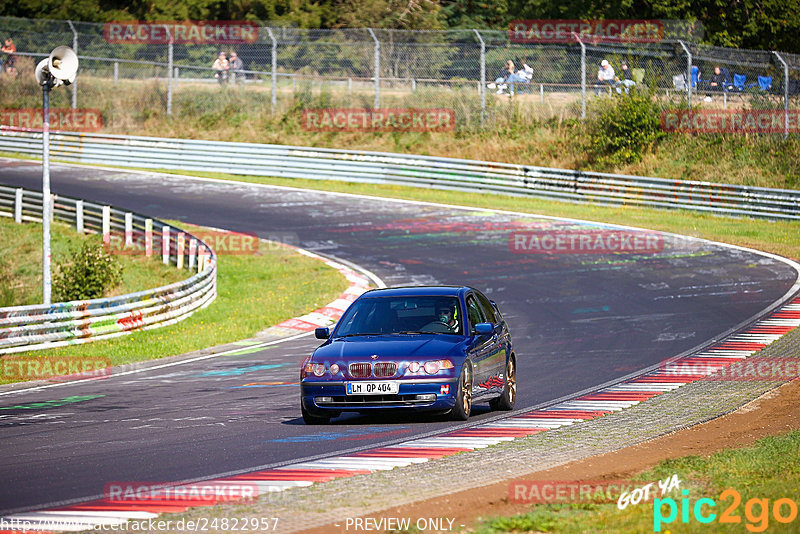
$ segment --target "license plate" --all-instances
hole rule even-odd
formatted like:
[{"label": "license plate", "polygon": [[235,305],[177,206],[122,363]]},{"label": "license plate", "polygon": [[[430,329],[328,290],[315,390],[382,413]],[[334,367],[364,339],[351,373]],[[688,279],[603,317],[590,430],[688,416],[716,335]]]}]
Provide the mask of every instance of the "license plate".
[{"label": "license plate", "polygon": [[346,383],[346,391],[347,395],[370,395],[393,394],[398,394],[399,390],[399,382],[382,381],[384,382],[350,382]]}]

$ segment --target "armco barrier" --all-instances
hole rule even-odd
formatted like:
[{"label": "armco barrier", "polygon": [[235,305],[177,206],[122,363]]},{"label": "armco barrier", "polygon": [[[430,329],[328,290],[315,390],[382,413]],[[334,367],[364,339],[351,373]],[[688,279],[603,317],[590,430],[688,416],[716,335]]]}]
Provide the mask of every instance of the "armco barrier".
[{"label": "armco barrier", "polygon": [[[685,181],[558,169],[532,166],[414,155],[243,143],[59,132],[51,135],[51,153],[54,158],[75,162],[157,169],[179,169],[187,171],[214,171],[234,174],[395,184],[476,192],[535,196],[567,201],[683,209],[727,215],[782,219],[800,219],[800,191],[774,189],[693,181]],[[41,133],[6,128],[0,128],[0,151],[34,155],[41,154]]]},{"label": "armco barrier", "polygon": [[[40,305],[21,306],[0,308],[0,354],[50,348],[121,336],[135,330],[143,330],[169,325],[181,320],[211,303],[216,296],[216,257],[214,251],[200,240],[187,233],[172,230],[164,223],[136,214],[68,197],[53,196],[53,218],[75,225],[77,232],[93,231],[110,236],[111,232],[129,236],[142,234],[152,247],[153,254],[161,255],[162,261],[197,272],[185,280],[158,288],[115,297]],[[0,216],[13,217],[17,222],[41,220],[43,193],[0,185]]]}]

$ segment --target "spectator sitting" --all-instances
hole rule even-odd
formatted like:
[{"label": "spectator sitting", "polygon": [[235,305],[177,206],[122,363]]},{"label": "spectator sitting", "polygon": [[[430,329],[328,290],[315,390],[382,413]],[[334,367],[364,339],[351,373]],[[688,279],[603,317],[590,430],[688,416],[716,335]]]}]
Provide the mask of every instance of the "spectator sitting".
[{"label": "spectator sitting", "polygon": [[528,92],[532,92],[530,86],[533,76],[533,69],[527,64],[523,62],[523,68],[515,74],[520,78],[524,85],[520,88],[519,92],[522,93],[526,85],[528,88]]},{"label": "spectator sitting", "polygon": [[[514,64],[512,60],[508,60],[494,83],[487,84],[490,89],[497,88],[497,94],[502,94],[507,88],[510,90],[508,94],[514,94],[514,84],[523,83],[526,81],[515,69]],[[532,68],[531,70],[531,77],[532,75]]]},{"label": "spectator sitting", "polygon": [[631,77],[631,72],[627,63],[623,62],[621,65],[621,69],[620,73],[622,77],[621,80],[619,77],[615,77],[615,80],[618,84],[616,88],[616,92],[620,95],[623,89],[625,94],[629,94],[629,89],[637,84]]},{"label": "spectator sitting", "polygon": [[17,73],[16,64],[16,54],[17,50],[12,38],[8,37],[5,41],[0,51],[7,54],[6,60],[4,63],[5,72],[12,77],[16,77]]},{"label": "spectator sitting", "polygon": [[234,50],[230,56],[229,64],[230,68],[230,80],[232,84],[236,83],[237,79],[241,79],[243,82],[245,77],[242,72],[243,68],[243,63]]},{"label": "spectator sitting", "polygon": [[596,95],[599,96],[604,86],[614,87],[615,83],[615,73],[608,61],[604,59],[601,61],[601,65],[598,71],[597,78],[597,84],[595,89]]},{"label": "spectator sitting", "polygon": [[[730,83],[728,69],[721,69],[718,65],[714,67],[712,76],[707,83],[707,87],[709,91],[725,91],[729,89],[731,84]],[[711,94],[707,92],[704,100],[707,102],[711,102]]]},{"label": "spectator sitting", "polygon": [[230,66],[228,61],[224,52],[220,52],[218,58],[213,62],[212,69],[216,71],[215,73],[215,77],[221,85],[226,83],[228,78],[228,73]]}]

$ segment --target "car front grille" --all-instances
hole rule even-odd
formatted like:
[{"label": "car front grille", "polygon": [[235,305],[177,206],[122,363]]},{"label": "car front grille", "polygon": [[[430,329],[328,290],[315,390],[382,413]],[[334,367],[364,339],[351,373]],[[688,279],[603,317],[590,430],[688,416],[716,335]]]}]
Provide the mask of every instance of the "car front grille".
[{"label": "car front grille", "polygon": [[390,377],[394,376],[397,370],[397,364],[394,362],[375,362],[373,372],[375,377]]},{"label": "car front grille", "polygon": [[351,363],[349,366],[349,371],[350,375],[354,378],[365,378],[371,375],[371,363]]}]

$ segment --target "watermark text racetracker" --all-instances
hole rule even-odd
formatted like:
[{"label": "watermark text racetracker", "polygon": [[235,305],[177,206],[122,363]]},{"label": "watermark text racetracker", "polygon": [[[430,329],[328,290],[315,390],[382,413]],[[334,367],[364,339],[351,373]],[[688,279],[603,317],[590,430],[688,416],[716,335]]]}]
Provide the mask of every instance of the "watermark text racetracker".
[{"label": "watermark text racetracker", "polygon": [[662,234],[637,231],[623,230],[569,230],[519,231],[509,234],[508,243],[509,250],[513,253],[524,254],[609,254],[613,253],[650,254],[661,252],[664,247],[664,239]]},{"label": "watermark text racetracker", "polygon": [[661,126],[664,131],[683,133],[776,133],[783,134],[787,129],[791,133],[796,133],[800,131],[800,109],[789,109],[788,113],[783,110],[768,109],[760,110],[755,109],[703,110],[675,109],[661,111]]},{"label": "watermark text racetracker", "polygon": [[[56,130],[91,132],[96,132],[103,128],[103,116],[101,110],[88,108],[50,108],[48,115],[49,129]],[[0,109],[0,126],[30,130],[43,131],[43,110],[39,108],[20,108],[18,109]]]},{"label": "watermark text racetracker", "polygon": [[39,357],[35,356],[4,356],[0,361],[0,375],[3,379],[20,381],[31,380],[56,380],[60,378],[72,380],[96,378],[105,378],[111,375],[112,368],[110,358],[106,357],[80,357],[58,356]]},{"label": "watermark text racetracker", "polygon": [[372,109],[350,108],[321,108],[304,110],[302,114],[302,128],[308,131],[329,132],[390,132],[394,131],[409,132],[448,132],[454,130],[456,118],[454,110],[447,108],[382,108]]},{"label": "watermark text racetracker", "polygon": [[254,43],[258,40],[259,32],[259,25],[253,22],[241,21],[193,21],[177,22],[173,21],[155,22],[125,21],[113,21],[104,24],[104,39],[111,44],[139,44],[143,43],[158,44],[167,44],[171,41],[176,44],[237,44]]},{"label": "watermark text racetracker", "polygon": [[657,42],[664,39],[664,24],[658,20],[581,20],[559,19],[541,19],[539,20],[516,20],[511,22],[509,26],[509,38],[512,43],[574,43],[576,34],[584,38],[598,38],[602,40],[608,40],[626,42]]}]

